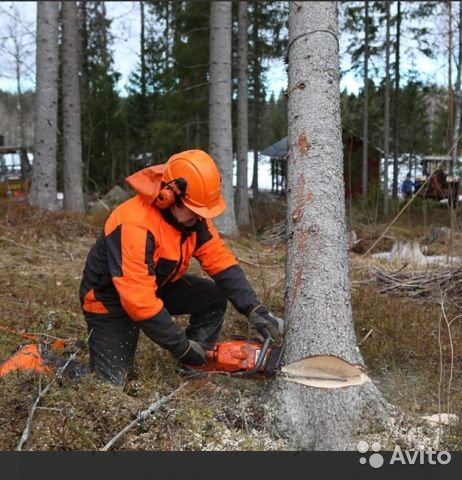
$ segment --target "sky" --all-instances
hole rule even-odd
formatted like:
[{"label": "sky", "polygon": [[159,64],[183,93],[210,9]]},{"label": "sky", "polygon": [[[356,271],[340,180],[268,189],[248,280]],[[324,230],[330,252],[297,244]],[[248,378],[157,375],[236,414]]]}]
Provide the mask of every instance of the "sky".
[{"label": "sky", "polygon": [[[119,83],[119,91],[123,95],[130,74],[136,67],[138,59],[140,26],[139,21],[139,2],[106,2],[108,16],[112,21],[111,29],[114,36],[113,50],[115,70],[121,73],[121,79]],[[441,53],[434,59],[429,59],[420,54],[409,39],[403,38],[402,52],[405,52],[403,64],[403,71],[413,68],[424,81],[434,81],[443,85],[447,83],[447,69],[445,56]],[[21,21],[25,28],[24,41],[29,37],[29,45],[32,37],[29,33],[35,31],[36,2],[0,2],[0,48],[7,35],[6,26],[15,7],[21,16]],[[281,59],[272,60],[268,65],[267,79],[268,95],[272,92],[278,94],[281,89],[287,87],[287,80],[286,67]],[[350,92],[357,93],[363,82],[351,72],[347,72],[351,66],[345,46],[348,40],[345,35],[341,35],[340,68],[346,72],[341,79],[341,89],[345,88]],[[7,90],[14,90],[15,86],[13,73],[14,63],[8,59],[8,55],[2,54],[2,59],[4,67],[0,69],[0,89]],[[30,52],[23,73],[25,79],[24,88],[31,89],[34,85],[34,53],[33,44],[29,47]],[[445,25],[430,24],[429,25],[436,35],[444,31]],[[454,6],[454,12],[459,7]]]}]

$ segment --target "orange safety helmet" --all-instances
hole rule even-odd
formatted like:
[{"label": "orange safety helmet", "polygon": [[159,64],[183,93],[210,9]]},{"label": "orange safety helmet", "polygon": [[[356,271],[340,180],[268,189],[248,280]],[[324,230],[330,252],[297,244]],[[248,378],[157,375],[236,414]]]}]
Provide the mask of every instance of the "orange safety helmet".
[{"label": "orange safety helmet", "polygon": [[189,150],[171,156],[165,165],[162,176],[163,187],[156,202],[160,208],[166,208],[174,203],[175,197],[179,197],[186,207],[203,218],[211,218],[219,215],[225,210],[226,205],[221,193],[221,178],[217,166],[211,157],[205,152],[201,150]]}]

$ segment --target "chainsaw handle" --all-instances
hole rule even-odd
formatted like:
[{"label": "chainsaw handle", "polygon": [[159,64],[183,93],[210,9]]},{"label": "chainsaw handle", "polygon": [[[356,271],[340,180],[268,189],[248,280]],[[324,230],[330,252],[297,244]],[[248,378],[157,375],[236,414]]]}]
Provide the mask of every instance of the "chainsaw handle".
[{"label": "chainsaw handle", "polygon": [[257,361],[254,367],[249,373],[252,372],[256,374],[257,374],[261,367],[265,358],[271,343],[271,337],[268,331],[268,336],[265,336],[264,342],[260,353]]},{"label": "chainsaw handle", "polygon": [[233,373],[233,376],[240,376],[245,377],[258,375],[260,369],[265,359],[272,340],[270,333],[265,327],[261,328],[265,330],[265,332],[261,332],[264,337],[264,341],[260,353],[253,369],[245,371]]}]

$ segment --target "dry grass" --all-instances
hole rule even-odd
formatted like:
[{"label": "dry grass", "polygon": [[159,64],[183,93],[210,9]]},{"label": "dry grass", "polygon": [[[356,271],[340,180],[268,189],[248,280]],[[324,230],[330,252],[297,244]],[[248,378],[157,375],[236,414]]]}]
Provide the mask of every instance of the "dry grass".
[{"label": "dry grass", "polygon": [[[452,343],[455,351],[451,352],[451,343],[440,306],[402,297],[381,295],[375,286],[353,288],[352,299],[356,333],[361,346],[361,350],[372,377],[389,402],[416,416],[432,415],[440,411],[454,413],[462,420],[462,320],[457,318],[458,312],[448,309],[448,321],[454,320],[451,325]],[[446,440],[446,448],[462,448],[462,423],[451,429]],[[451,362],[453,362],[453,378],[450,379]]]},{"label": "dry grass", "polygon": [[[4,287],[0,292],[0,325],[22,332],[40,332],[74,342],[86,338],[86,326],[78,303],[78,289],[85,258],[105,218],[88,218],[76,215],[40,213],[23,205],[2,203],[0,207],[0,259]],[[52,387],[34,416],[33,429],[25,448],[37,450],[99,449],[151,402],[175,389],[183,380],[170,356],[142,336],[137,351],[134,374],[123,389],[102,383],[91,376],[78,381],[62,381]],[[238,450],[285,449],[287,444],[272,437],[266,427],[267,410],[260,400],[265,382],[245,382],[235,379],[213,377],[191,382],[179,396],[119,442],[114,448],[134,450],[195,450],[220,449]],[[15,449],[27,420],[29,408],[37,396],[39,378],[32,375],[12,374],[0,380],[0,450]],[[263,296],[260,267],[252,265],[255,260],[255,243],[248,237],[240,248],[239,242],[231,242],[236,255],[247,261],[243,266]],[[223,336],[248,333],[247,324],[231,307],[228,311]],[[0,331],[0,359],[7,359],[25,340],[20,337]],[[270,266],[263,266],[265,281],[275,276],[273,262],[282,271],[283,264],[273,261],[270,249],[261,249],[260,254]],[[85,364],[89,360],[84,351],[77,359]],[[196,265],[191,271],[200,273]]]},{"label": "dry grass", "polygon": [[[73,341],[86,339],[86,328],[79,306],[77,293],[85,257],[104,220],[64,214],[43,214],[20,205],[2,204],[0,209],[0,260],[4,287],[0,292],[0,324],[21,331],[42,332]],[[372,328],[372,333],[360,347],[372,376],[389,401],[414,414],[432,414],[438,411],[439,360],[438,329],[439,308],[404,299],[379,295],[374,286],[355,286],[352,296],[357,337],[361,340]],[[137,351],[134,375],[122,389],[102,383],[90,376],[79,381],[62,381],[54,386],[41,404],[45,408],[37,411],[27,448],[41,450],[99,449],[151,402],[176,388],[183,380],[170,356],[142,337]],[[251,382],[219,377],[192,382],[178,397],[121,440],[114,448],[131,450],[284,449],[287,445],[271,436],[266,427],[269,412],[261,401],[265,382]],[[229,243],[261,298],[278,314],[283,315],[284,267],[284,246],[275,247],[259,245],[251,233]],[[0,450],[15,449],[27,419],[28,410],[37,395],[38,377],[21,374],[0,379]],[[462,396],[461,359],[462,326],[459,319],[453,323],[453,338],[455,349],[455,370],[452,387],[451,402],[453,413],[461,415]],[[229,307],[222,336],[249,333],[246,321]],[[6,358],[24,341],[20,338],[0,331],[0,358]],[[447,335],[443,327],[442,339],[446,387],[450,352]],[[461,430],[454,428],[447,442],[448,446],[460,449]],[[353,259],[352,276],[361,281],[365,265]],[[444,410],[447,400],[447,387],[442,390]],[[267,212],[255,222],[263,225]],[[78,360],[87,362],[87,356],[82,352]],[[200,273],[196,265],[192,272]]]}]

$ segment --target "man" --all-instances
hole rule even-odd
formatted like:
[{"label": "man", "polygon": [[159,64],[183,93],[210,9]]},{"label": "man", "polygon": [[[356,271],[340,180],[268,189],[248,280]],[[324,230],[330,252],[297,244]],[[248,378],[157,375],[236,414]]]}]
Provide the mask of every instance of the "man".
[{"label": "man", "polygon": [[[211,219],[221,214],[226,206],[221,194],[221,178],[212,157],[200,150],[190,150],[172,156],[166,164],[146,168],[125,179],[138,194],[121,204],[112,212],[95,244],[89,252],[82,279],[80,291],[81,303],[89,331],[90,368],[100,376],[117,384],[122,384],[133,362],[140,329],[153,341],[171,353],[175,358],[188,365],[204,365],[205,353],[202,346],[216,341],[222,326],[228,299],[263,335],[269,331],[274,338],[282,333],[282,321],[272,315],[258,301],[235,257],[218,234]],[[213,280],[204,279],[186,273],[191,257],[195,257],[203,269]],[[189,325],[184,332],[174,321],[171,315],[190,314]]]},{"label": "man", "polygon": [[406,175],[406,179],[402,182],[401,189],[402,193],[406,199],[408,199],[413,196],[414,188],[414,183],[411,179],[411,175],[409,173]]}]

